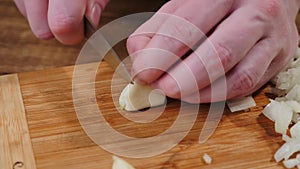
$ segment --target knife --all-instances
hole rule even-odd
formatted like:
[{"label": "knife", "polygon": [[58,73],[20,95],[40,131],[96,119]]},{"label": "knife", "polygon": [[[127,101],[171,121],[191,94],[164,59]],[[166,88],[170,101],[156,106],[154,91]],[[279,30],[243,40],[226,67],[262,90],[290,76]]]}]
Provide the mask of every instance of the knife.
[{"label": "knife", "polygon": [[[97,32],[97,40],[99,40],[103,42],[108,46],[110,47],[110,55],[105,55],[103,59],[108,63],[113,70],[127,82],[129,83],[133,83],[131,76],[128,70],[122,61],[117,53],[113,48],[112,46],[108,41],[103,35],[101,32]],[[84,27],[85,25],[84,31],[86,32],[84,32],[86,39],[89,39],[97,30],[91,23],[85,15],[84,20]]]}]

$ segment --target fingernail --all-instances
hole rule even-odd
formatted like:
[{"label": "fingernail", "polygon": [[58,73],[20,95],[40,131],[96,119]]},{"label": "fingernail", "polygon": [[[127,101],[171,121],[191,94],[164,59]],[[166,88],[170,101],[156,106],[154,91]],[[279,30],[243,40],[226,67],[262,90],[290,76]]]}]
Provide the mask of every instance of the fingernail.
[{"label": "fingernail", "polygon": [[100,19],[101,14],[101,10],[102,11],[100,6],[98,5],[100,4],[95,3],[92,8],[91,13],[91,17],[90,19],[92,20],[90,20],[95,27],[98,27]]}]

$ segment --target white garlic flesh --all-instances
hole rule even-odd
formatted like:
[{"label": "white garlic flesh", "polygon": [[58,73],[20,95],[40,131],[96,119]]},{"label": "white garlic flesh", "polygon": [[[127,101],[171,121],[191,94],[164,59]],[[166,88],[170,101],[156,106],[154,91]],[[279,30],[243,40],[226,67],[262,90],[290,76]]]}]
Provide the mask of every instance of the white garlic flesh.
[{"label": "white garlic flesh", "polygon": [[164,105],[166,101],[166,96],[161,92],[152,88],[150,85],[141,85],[136,83],[134,84],[128,84],[123,90],[120,96],[119,100],[120,108],[127,111],[136,111],[151,107],[154,107]]}]

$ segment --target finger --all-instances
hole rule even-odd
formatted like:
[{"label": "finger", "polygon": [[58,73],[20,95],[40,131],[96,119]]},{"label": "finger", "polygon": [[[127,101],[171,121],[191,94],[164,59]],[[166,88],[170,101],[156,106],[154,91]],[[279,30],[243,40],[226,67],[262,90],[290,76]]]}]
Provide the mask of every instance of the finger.
[{"label": "finger", "polygon": [[27,10],[26,13],[28,21],[32,30],[36,37],[40,38],[41,39],[48,39],[53,37],[53,36],[49,27],[48,22],[47,16],[48,6],[48,0],[25,0],[24,3]]},{"label": "finger", "polygon": [[298,42],[298,32],[296,26],[294,26],[289,29],[288,37],[291,37],[284,40],[279,39],[281,38],[280,34],[276,34],[270,33],[268,39],[271,39],[270,43],[273,47],[274,51],[278,51],[278,49],[281,49],[276,56],[272,61],[264,74],[260,79],[260,80],[255,87],[250,90],[248,90],[239,95],[235,96],[235,98],[238,97],[243,97],[251,94],[256,91],[269,81],[272,78],[285,68],[294,56],[297,50]]},{"label": "finger", "polygon": [[109,0],[88,0],[87,3],[87,5],[85,15],[93,25],[94,27],[98,27],[101,15],[102,12]]},{"label": "finger", "polygon": [[[242,97],[246,95],[248,95],[256,91],[265,84],[272,78],[276,76],[280,71],[284,70],[284,69],[291,60],[296,52],[296,48],[294,50],[292,49],[291,51],[293,52],[287,52],[290,54],[288,54],[282,50],[275,58],[271,63],[268,69],[263,76],[257,85],[251,90],[245,93],[238,96],[236,97]],[[297,45],[294,45],[295,47],[297,47]],[[297,44],[296,42],[295,44]]]},{"label": "finger", "polygon": [[[198,90],[210,85],[213,82],[235,66],[259,40],[265,34],[264,25],[259,20],[255,20],[254,15],[251,15],[251,9],[240,9],[235,11],[235,12],[219,25],[217,29],[212,34],[198,49],[183,61],[183,62],[189,66],[193,73],[192,75],[188,75],[181,72],[182,68],[186,65],[180,64],[170,70],[170,75],[165,75],[154,84],[154,87],[158,88],[165,92],[167,96],[177,98],[188,95],[197,91]],[[198,85],[198,89],[192,88],[188,82],[184,80],[186,76],[190,76],[196,79]],[[176,85],[176,81],[181,83]],[[181,87],[182,91],[179,91]]]},{"label": "finger", "polygon": [[71,45],[77,44],[78,43],[82,40],[84,39],[84,32],[83,17],[85,13],[86,5],[86,1],[84,0],[49,0],[49,6],[48,15],[49,25],[52,32],[57,40],[64,44]]},{"label": "finger", "polygon": [[[168,51],[175,54],[179,58],[183,56],[187,52],[217,24],[229,11],[231,7],[231,4],[228,5],[228,1],[216,1],[218,2],[206,0],[204,1],[187,1],[180,7],[174,12],[170,15],[165,15],[166,21],[162,24],[146,46],[145,45],[145,49],[150,48],[156,48]],[[169,60],[170,57],[164,57],[163,53],[156,57],[161,57],[159,61],[165,63],[164,67],[162,71],[154,71],[148,70],[141,72],[138,70],[143,70],[148,67],[152,67],[152,65],[144,65],[134,64],[139,62],[150,63],[149,60],[153,59],[151,52],[146,55],[140,55],[135,57],[133,64],[133,74],[135,78],[142,82],[151,83],[163,74],[169,67],[175,63],[174,59]],[[137,58],[141,61],[136,62]],[[208,5],[211,8],[207,8]]]},{"label": "finger", "polygon": [[180,0],[174,0],[168,2],[159,9],[157,13],[146,22],[143,24],[128,38],[127,43],[127,49],[129,54],[133,57],[136,55],[132,55],[139,50],[143,49],[149,42],[153,36],[154,34],[159,28],[165,20],[166,18],[164,14],[170,14],[172,13],[184,3],[184,1]]},{"label": "finger", "polygon": [[14,0],[15,3],[17,7],[23,16],[27,18],[25,5],[23,0]]},{"label": "finger", "polygon": [[[257,43],[241,61],[229,72],[226,76],[221,78],[216,81],[210,86],[204,89],[197,93],[191,95],[185,98],[186,101],[191,102],[197,102],[197,100],[194,100],[196,94],[200,95],[200,102],[204,103],[211,102],[221,101],[232,98],[245,96],[249,94],[256,89],[258,85],[263,85],[262,82],[267,82],[264,80],[262,80],[266,74],[271,75],[267,71],[272,61],[277,56],[281,49],[275,46],[272,40],[268,39],[263,39]],[[226,98],[218,91],[226,91]],[[226,85],[223,84],[226,83]]]},{"label": "finger", "polygon": [[[180,7],[184,2],[185,1],[177,0],[173,0],[175,1],[170,1],[163,6],[158,12],[145,23],[141,26],[128,38],[127,43],[127,49],[133,62],[138,55],[147,55],[147,53],[151,53],[152,56],[156,54],[154,53],[158,53],[162,52],[170,54],[174,57],[175,56],[171,53],[167,51],[157,50],[156,49],[149,51],[151,50],[141,50],[145,48],[145,47],[150,41],[158,30],[161,25],[167,20],[169,16],[168,14],[174,13],[176,9]],[[134,62],[138,65],[144,64],[144,60],[140,59]],[[158,66],[156,61],[153,66],[154,66],[158,69],[159,69],[160,65],[159,64]],[[137,79],[135,81],[142,84],[146,84],[146,83]],[[136,72],[133,67],[131,72]],[[152,68],[152,71],[160,71],[162,68],[159,70],[154,70]],[[153,58],[151,61],[155,61]],[[148,66],[150,66],[149,63],[148,61]],[[166,55],[164,56],[168,56],[170,55]],[[157,59],[160,60],[161,58]],[[138,62],[141,61],[143,62]]]}]

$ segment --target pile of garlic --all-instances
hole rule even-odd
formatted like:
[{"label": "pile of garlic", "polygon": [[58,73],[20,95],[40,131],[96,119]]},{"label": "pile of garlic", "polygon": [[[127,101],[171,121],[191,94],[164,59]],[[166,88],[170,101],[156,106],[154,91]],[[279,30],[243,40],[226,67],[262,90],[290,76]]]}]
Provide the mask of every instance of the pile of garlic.
[{"label": "pile of garlic", "polygon": [[[271,89],[271,92],[280,96],[273,100],[267,105],[263,111],[263,114],[271,120],[275,122],[275,131],[283,135],[283,139],[286,143],[280,147],[277,151],[274,156],[277,163],[283,160],[283,163],[286,168],[292,168],[296,167],[300,169],[300,105],[300,48],[298,48],[297,52],[294,59],[288,66],[285,70],[281,72],[274,78],[272,82],[277,86]],[[296,153],[298,153],[295,158],[289,158]],[[287,132],[289,129],[291,137],[287,136]]]}]

